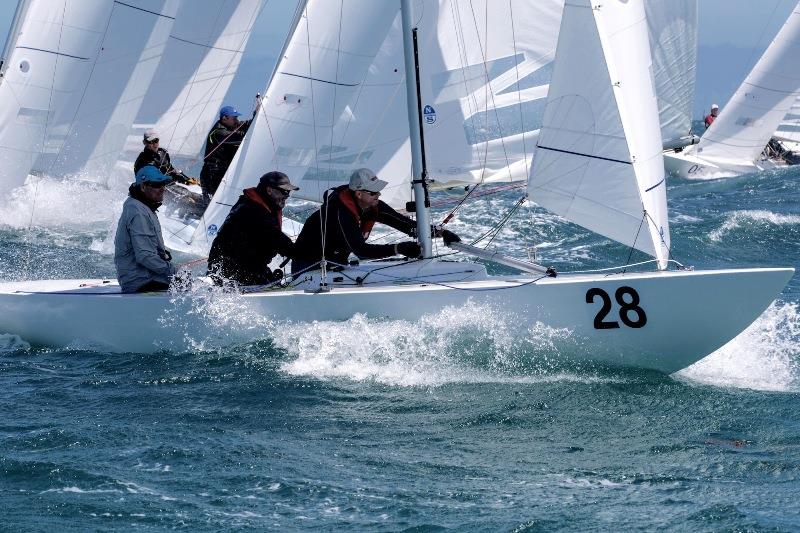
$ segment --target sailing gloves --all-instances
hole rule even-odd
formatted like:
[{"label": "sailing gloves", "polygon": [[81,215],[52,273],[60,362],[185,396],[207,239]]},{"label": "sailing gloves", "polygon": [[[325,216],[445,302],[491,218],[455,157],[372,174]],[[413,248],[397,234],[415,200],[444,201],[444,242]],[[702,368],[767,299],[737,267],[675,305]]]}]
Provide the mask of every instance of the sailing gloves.
[{"label": "sailing gloves", "polygon": [[445,245],[449,247],[452,243],[456,243],[461,242],[460,237],[454,233],[446,229],[442,229],[439,233]]},{"label": "sailing gloves", "polygon": [[421,247],[417,242],[413,241],[404,241],[396,244],[395,249],[396,253],[404,256],[408,258],[416,258],[420,257],[421,253]]}]

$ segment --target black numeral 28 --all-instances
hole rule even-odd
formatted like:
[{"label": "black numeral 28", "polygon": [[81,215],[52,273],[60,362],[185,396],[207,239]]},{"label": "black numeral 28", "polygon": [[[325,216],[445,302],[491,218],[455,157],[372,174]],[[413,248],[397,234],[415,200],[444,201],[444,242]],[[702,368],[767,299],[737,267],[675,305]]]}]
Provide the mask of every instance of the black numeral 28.
[{"label": "black numeral 28", "polygon": [[[619,312],[619,317],[623,324],[632,328],[639,328],[644,327],[647,321],[647,317],[645,311],[639,306],[640,298],[636,290],[627,286],[621,286],[615,292],[615,297],[616,301],[620,307]],[[594,329],[612,329],[620,327],[618,322],[605,320],[612,308],[612,304],[611,299],[607,292],[599,288],[590,288],[586,294],[586,303],[593,303],[597,295],[602,301],[602,306],[594,319]],[[627,296],[629,301],[625,301]],[[633,315],[634,320],[631,319]]]}]

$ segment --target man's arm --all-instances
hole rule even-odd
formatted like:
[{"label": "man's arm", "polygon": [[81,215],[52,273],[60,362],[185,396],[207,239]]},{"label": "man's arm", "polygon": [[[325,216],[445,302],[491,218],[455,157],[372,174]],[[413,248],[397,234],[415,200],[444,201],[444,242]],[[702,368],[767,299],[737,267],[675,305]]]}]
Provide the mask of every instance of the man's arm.
[{"label": "man's arm", "polygon": [[147,217],[137,213],[131,220],[128,225],[128,229],[130,236],[136,262],[140,264],[155,274],[163,276],[167,278],[176,271],[170,261],[165,260],[159,253],[157,243],[157,236],[151,226]]},{"label": "man's arm", "polygon": [[360,258],[365,259],[374,259],[390,257],[396,254],[395,244],[370,244],[366,242],[355,219],[351,214],[340,208],[337,212],[336,218],[346,244],[351,252]]},{"label": "man's arm", "polygon": [[379,201],[377,209],[378,209],[378,215],[377,222],[385,224],[410,236],[414,237],[416,234],[416,221],[406,216],[399,213],[383,201]]}]

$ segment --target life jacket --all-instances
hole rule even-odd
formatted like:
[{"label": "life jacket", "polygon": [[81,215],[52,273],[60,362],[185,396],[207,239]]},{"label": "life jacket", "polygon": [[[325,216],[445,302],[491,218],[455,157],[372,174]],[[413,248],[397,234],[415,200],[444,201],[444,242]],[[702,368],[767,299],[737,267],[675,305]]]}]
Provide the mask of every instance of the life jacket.
[{"label": "life jacket", "polygon": [[351,190],[348,188],[339,192],[339,199],[344,206],[353,214],[360,228],[362,235],[365,240],[369,237],[371,231],[375,224],[375,220],[367,219],[365,221],[362,217],[361,211],[358,207],[354,196]]},{"label": "life jacket", "polygon": [[[243,190],[243,192],[246,197],[258,205],[264,208],[268,212],[273,214],[273,209],[268,205],[257,191],[255,187]],[[277,212],[277,216],[279,228],[282,228],[282,210],[279,209]]]}]

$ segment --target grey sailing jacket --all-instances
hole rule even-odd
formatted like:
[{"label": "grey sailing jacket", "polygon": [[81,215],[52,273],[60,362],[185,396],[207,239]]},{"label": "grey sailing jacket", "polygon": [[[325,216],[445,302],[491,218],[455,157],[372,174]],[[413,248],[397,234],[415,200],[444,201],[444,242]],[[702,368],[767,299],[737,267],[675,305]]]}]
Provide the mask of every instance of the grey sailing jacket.
[{"label": "grey sailing jacket", "polygon": [[151,281],[156,281],[168,284],[175,270],[170,260],[170,254],[166,250],[163,240],[160,223],[155,212],[138,199],[129,196],[124,203],[115,238],[115,264],[119,283],[124,293],[135,292],[138,288]]}]

